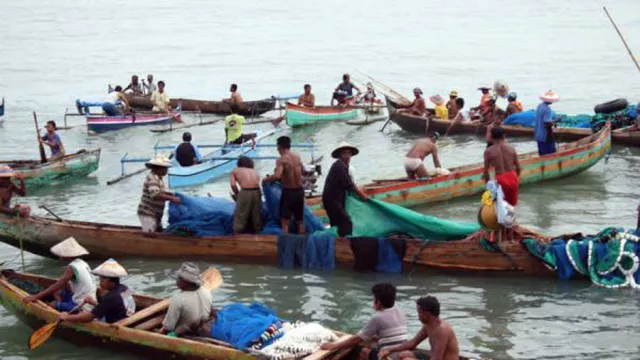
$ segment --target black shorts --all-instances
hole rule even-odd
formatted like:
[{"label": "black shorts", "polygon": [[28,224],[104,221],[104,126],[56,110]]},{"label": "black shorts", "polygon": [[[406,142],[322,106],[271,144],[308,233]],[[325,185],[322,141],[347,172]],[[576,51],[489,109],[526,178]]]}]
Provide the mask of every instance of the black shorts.
[{"label": "black shorts", "polygon": [[292,216],[295,217],[296,221],[303,221],[303,217],[305,201],[305,196],[304,189],[300,188],[294,189],[289,189],[283,188],[281,197],[280,202],[279,210],[281,219],[290,219]]},{"label": "black shorts", "polygon": [[326,212],[332,227],[338,227],[338,234],[341,238],[353,234],[353,225],[351,219],[349,215],[346,211],[342,205],[331,202],[323,202],[323,206]]},{"label": "black shorts", "polygon": [[239,137],[233,141],[229,142],[229,144],[237,145],[241,145],[246,142],[256,137],[256,135],[255,133],[252,133],[248,134],[243,134]]}]

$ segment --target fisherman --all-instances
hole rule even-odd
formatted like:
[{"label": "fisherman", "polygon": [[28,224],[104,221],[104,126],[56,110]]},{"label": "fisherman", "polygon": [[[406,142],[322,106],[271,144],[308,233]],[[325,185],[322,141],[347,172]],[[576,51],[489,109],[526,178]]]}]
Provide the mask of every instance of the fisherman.
[{"label": "fisherman", "polygon": [[[12,216],[30,217],[30,207],[26,205],[22,205],[18,204],[11,208],[11,201],[14,193],[20,196],[26,196],[26,187],[23,175],[19,172],[15,172],[12,168],[6,165],[0,165],[0,212]],[[12,181],[12,177],[18,180],[20,185],[18,186]]]},{"label": "fisherman", "polygon": [[435,95],[430,97],[430,101],[435,104],[435,118],[444,120],[448,120],[449,118],[448,114],[448,110],[445,104],[445,101],[443,97],[439,95]]},{"label": "fisherman", "polygon": [[114,90],[108,94],[102,106],[102,110],[104,111],[107,116],[117,116],[121,115],[116,106],[120,104],[124,104],[124,108],[126,111],[129,107],[129,104],[127,100],[122,91],[122,86],[116,86]]},{"label": "fisherman", "polygon": [[460,108],[457,107],[458,91],[456,90],[452,90],[449,95],[449,99],[446,104],[446,106],[448,113],[448,118],[453,121],[456,117]]},{"label": "fisherman", "polygon": [[440,136],[438,132],[430,132],[426,138],[417,141],[412,148],[408,151],[404,160],[404,167],[409,179],[420,179],[429,177],[427,170],[423,162],[428,155],[432,155],[435,168],[438,174],[442,173],[441,165],[439,159],[436,143]]},{"label": "fisherman", "polygon": [[176,160],[181,167],[188,167],[197,164],[201,163],[202,159],[201,153],[199,149],[195,144],[191,144],[192,136],[190,132],[184,132],[182,136],[183,142],[175,147],[169,156],[169,159],[171,159],[175,156]]},{"label": "fisherman", "polygon": [[541,101],[536,110],[535,121],[535,130],[534,135],[538,145],[539,156],[556,153],[556,146],[553,132],[553,128],[555,122],[552,118],[550,105],[560,100],[559,97],[554,91],[549,90],[549,91],[539,97]]},{"label": "fisherman", "polygon": [[144,88],[146,92],[146,95],[152,95],[157,89],[157,87],[155,83],[154,84],[154,79],[152,74],[148,74],[147,77],[148,84],[143,78],[142,83]]},{"label": "fisherman", "polygon": [[463,122],[469,120],[469,114],[463,110],[465,103],[464,99],[462,98],[456,98],[455,100],[456,116],[452,118],[452,121],[444,135],[446,137],[449,133],[450,131],[455,125]]},{"label": "fisherman", "polygon": [[260,177],[258,173],[254,168],[254,163],[252,159],[242,155],[237,161],[237,167],[230,173],[230,185],[236,205],[233,217],[233,226],[234,234],[242,234],[250,223],[254,234],[262,230]]},{"label": "fisherman", "polygon": [[213,302],[211,292],[201,286],[200,269],[196,264],[189,262],[185,262],[175,274],[176,280],[176,285],[180,290],[180,292],[171,296],[170,305],[165,316],[160,333],[167,334],[172,332],[179,336],[195,331],[202,323],[208,320],[211,314]]},{"label": "fisherman", "polygon": [[416,301],[418,317],[423,326],[414,338],[401,344],[381,350],[378,355],[378,359],[387,359],[392,353],[399,353],[399,358],[404,360],[415,359],[422,359],[420,355],[413,352],[419,344],[428,338],[430,345],[430,359],[453,360],[459,360],[459,353],[458,342],[454,331],[451,325],[446,321],[440,318],[440,303],[434,296],[427,296],[421,298]]},{"label": "fisherman", "polygon": [[254,148],[256,146],[255,139],[257,135],[256,133],[252,133],[244,134],[243,129],[245,121],[244,117],[238,114],[239,107],[237,103],[230,104],[231,114],[225,118],[225,125],[226,143],[231,144],[240,145],[250,140],[253,142]]},{"label": "fisherman", "polygon": [[308,107],[314,107],[315,105],[315,95],[311,93],[311,85],[309,84],[305,84],[304,87],[304,92],[298,99],[298,105]]},{"label": "fisherman", "polygon": [[109,259],[92,271],[93,274],[99,276],[99,281],[100,289],[107,293],[96,301],[88,298],[86,302],[95,306],[90,312],[86,311],[82,311],[77,314],[71,314],[64,312],[58,315],[58,320],[62,321],[79,323],[90,322],[96,319],[108,323],[114,323],[133,315],[135,312],[135,301],[131,292],[126,285],[121,284],[121,278],[128,275],[127,271],[113,259]]},{"label": "fisherman", "polygon": [[486,112],[489,105],[490,100],[494,99],[490,92],[490,88],[486,87],[479,87],[478,90],[480,90],[482,94],[481,97],[479,105],[470,109],[471,112],[483,114]]},{"label": "fisherman", "polygon": [[146,233],[162,231],[162,218],[164,211],[165,201],[170,201],[175,204],[180,204],[180,198],[166,190],[163,177],[167,175],[169,169],[172,165],[170,160],[161,155],[158,155],[144,165],[151,170],[147,176],[143,185],[143,190],[140,203],[138,207],[138,216],[140,220],[142,231]]},{"label": "fisherman", "polygon": [[230,91],[230,98],[224,99],[222,100],[225,102],[231,102],[229,103],[234,104],[238,105],[243,103],[243,99],[240,93],[237,89],[238,89],[238,85],[236,84],[231,84],[229,91]]},{"label": "fisherman", "polygon": [[487,100],[485,109],[481,113],[481,117],[480,122],[487,124],[497,123],[501,123],[505,116],[505,112],[496,105],[496,98],[492,96],[491,98]]},{"label": "fisherman", "polygon": [[323,206],[330,221],[330,226],[338,228],[338,235],[344,237],[353,233],[353,224],[350,217],[345,208],[346,197],[348,191],[353,191],[364,201],[368,200],[368,196],[355,185],[350,174],[350,162],[351,158],[359,153],[358,149],[346,142],[342,142],[331,154],[333,158],[337,159],[331,167],[327,176],[324,187],[322,197]]},{"label": "fisherman", "polygon": [[291,217],[295,217],[297,228],[297,234],[305,234],[305,229],[303,220],[305,200],[305,194],[302,185],[302,175],[304,171],[304,166],[299,156],[290,151],[291,145],[291,139],[287,136],[282,136],[277,139],[277,148],[281,157],[276,161],[276,167],[273,175],[267,176],[263,179],[263,183],[271,183],[276,181],[280,181],[282,185],[282,193],[279,206],[279,211],[282,231],[288,235]]},{"label": "fisherman", "polygon": [[378,98],[372,83],[370,82],[366,83],[367,89],[366,91],[362,96],[361,102],[362,101],[370,104],[379,103],[381,102]]},{"label": "fisherman", "polygon": [[522,112],[523,111],[523,107],[521,103],[517,99],[517,94],[514,92],[510,92],[508,95],[507,99],[508,101],[508,105],[506,109],[506,117],[507,117],[513,114]]},{"label": "fisherman", "polygon": [[131,80],[131,81],[123,91],[125,93],[129,92],[130,93],[135,96],[141,96],[145,93],[143,93],[143,89],[140,83],[139,84],[139,79],[137,75],[132,75]]},{"label": "fisherman", "polygon": [[420,116],[424,116],[426,112],[426,101],[422,96],[423,92],[420,88],[416,87],[413,91],[415,98],[413,102],[408,106],[404,108],[399,109],[398,112],[401,113],[407,112],[411,114]]},{"label": "fisherman", "polygon": [[392,284],[382,283],[372,286],[373,303],[373,307],[376,313],[363,328],[359,331],[357,335],[352,335],[345,339],[323,344],[320,349],[330,351],[351,348],[368,341],[373,340],[377,342],[377,348],[365,347],[361,350],[360,359],[383,359],[378,353],[406,341],[408,336],[407,324],[404,313],[395,305],[396,297],[396,288]]},{"label": "fisherman", "polygon": [[[333,107],[335,99],[339,104],[343,105],[353,101],[354,94],[353,93],[353,89],[356,89],[357,95],[361,94],[360,89],[350,81],[350,74],[343,74],[343,81],[335,88],[331,103]],[[344,96],[340,96],[341,93]]]},{"label": "fisherman", "polygon": [[95,303],[97,287],[91,274],[91,270],[89,266],[81,257],[90,253],[76,241],[74,237],[70,237],[65,240],[51,247],[50,251],[55,255],[68,264],[64,273],[58,280],[44,290],[34,295],[27,296],[23,300],[24,303],[30,303],[40,300],[44,301],[49,298],[54,297],[58,299],[48,304],[59,311],[70,311],[80,304],[85,304],[81,307],[87,311],[91,310],[92,306],[86,303],[86,299],[93,300],[88,303]]},{"label": "fisherman", "polygon": [[514,147],[507,143],[504,135],[504,131],[501,127],[497,126],[492,129],[491,137],[494,143],[484,151],[484,166],[483,179],[489,182],[489,171],[492,166],[495,171],[496,180],[501,187],[504,194],[504,198],[510,205],[516,207],[518,200],[518,179],[520,175],[521,169],[518,158],[518,154]]},{"label": "fisherman", "polygon": [[171,110],[170,99],[168,95],[165,90],[165,85],[164,81],[159,81],[157,90],[153,92],[150,99],[153,105],[152,111],[161,112],[167,112]]},{"label": "fisherman", "polygon": [[59,136],[56,132],[57,127],[55,121],[51,120],[47,122],[46,127],[46,132],[41,138],[39,143],[44,144],[50,147],[51,153],[49,161],[53,161],[61,158],[65,156],[65,151],[64,146]]}]

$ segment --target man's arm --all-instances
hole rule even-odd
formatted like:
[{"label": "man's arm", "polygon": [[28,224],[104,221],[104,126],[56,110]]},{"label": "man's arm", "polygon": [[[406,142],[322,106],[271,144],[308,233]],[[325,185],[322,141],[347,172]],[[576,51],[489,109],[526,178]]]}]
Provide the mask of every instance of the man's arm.
[{"label": "man's arm", "polygon": [[30,303],[41,299],[46,298],[61,290],[65,288],[69,281],[71,281],[73,277],[73,272],[71,268],[67,267],[63,276],[50,286],[44,290],[34,295],[28,296],[23,299],[23,303]]},{"label": "man's arm", "polygon": [[95,319],[97,317],[91,312],[87,312],[83,311],[79,313],[74,315],[73,315],[66,313],[62,313],[58,315],[58,319],[62,321],[81,323],[89,322]]},{"label": "man's arm", "polygon": [[393,353],[400,352],[408,350],[413,350],[423,341],[428,338],[428,333],[423,326],[418,333],[410,340],[396,346],[391,347],[387,349],[381,350],[379,353],[379,358],[383,359]]},{"label": "man's arm", "polygon": [[343,340],[339,340],[332,342],[323,344],[321,347],[322,350],[326,350],[330,351],[344,349],[353,347],[359,344],[363,341],[359,336],[353,335],[347,339]]},{"label": "man's arm", "polygon": [[521,168],[517,154],[517,153],[514,148],[514,155],[515,153],[514,159],[514,163],[516,170],[517,175],[520,176],[521,172]]},{"label": "man's arm", "polygon": [[441,168],[441,164],[439,158],[436,145],[434,145],[434,148],[432,152],[433,162],[434,160],[434,166],[437,168]]},{"label": "man's arm", "polygon": [[281,179],[283,172],[283,166],[282,161],[283,160],[279,159],[276,162],[276,167],[273,175],[268,176],[263,179],[263,183],[264,182],[268,183],[277,181]]},{"label": "man's arm", "polygon": [[125,108],[129,108],[130,106],[130,105],[127,100],[125,96],[121,93],[119,94],[118,95],[118,96],[121,102],[125,104]]},{"label": "man's arm", "polygon": [[233,193],[237,195],[239,193],[239,189],[238,189],[236,176],[235,171],[232,171],[230,175],[230,186]]},{"label": "man's arm", "polygon": [[196,145],[193,145],[194,150],[195,154],[196,163],[201,163],[202,161],[202,155],[199,149]]},{"label": "man's arm", "polygon": [[490,164],[489,160],[488,151],[490,150],[485,150],[484,155],[484,168],[482,178],[485,182],[488,182],[490,178],[489,175]]},{"label": "man's arm", "polygon": [[181,310],[179,306],[176,301],[171,301],[170,305],[164,320],[163,321],[163,326],[159,332],[163,334],[167,334],[175,329],[179,319],[180,311]]},{"label": "man's arm", "polygon": [[310,97],[309,106],[311,107],[315,107],[315,95],[312,94]]}]

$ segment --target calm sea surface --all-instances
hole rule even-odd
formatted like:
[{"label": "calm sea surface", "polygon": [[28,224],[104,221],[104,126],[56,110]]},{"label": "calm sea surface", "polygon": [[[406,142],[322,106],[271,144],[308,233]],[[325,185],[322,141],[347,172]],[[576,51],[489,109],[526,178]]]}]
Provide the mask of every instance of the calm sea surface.
[{"label": "calm sea surface", "polygon": [[[245,100],[299,92],[304,83],[312,83],[318,102],[329,102],[331,92],[344,72],[364,72],[406,94],[419,85],[427,95],[457,90],[473,106],[480,99],[476,88],[504,78],[528,108],[535,107],[538,94],[552,88],[563,98],[553,109],[569,113],[590,112],[595,104],[619,97],[640,101],[640,77],[600,7],[606,4],[634,50],[640,52],[640,3],[636,0],[602,1],[495,0],[407,1],[237,1],[229,2],[157,0],[121,1],[3,1],[0,12],[0,96],[6,97],[6,123],[0,127],[1,159],[34,158],[38,157],[31,111],[37,111],[40,121],[53,119],[61,123],[66,106],[72,108],[75,98],[102,100],[108,83],[125,85],[131,75],[153,73],[157,80],[165,80],[170,96],[215,99],[226,97],[229,83],[238,83]],[[378,281],[391,281],[399,287],[399,305],[406,310],[412,332],[419,328],[412,301],[425,294],[435,294],[442,302],[443,314],[454,326],[463,351],[497,359],[640,359],[640,292],[592,287],[588,282],[482,276],[356,274],[339,270],[331,272],[286,271],[272,267],[219,263],[226,283],[215,295],[216,303],[262,301],[287,318],[319,321],[333,328],[356,332],[372,313],[369,288]],[[518,214],[521,223],[549,234],[580,231],[594,232],[608,225],[634,227],[640,194],[640,150],[614,147],[608,160],[572,178],[522,188]],[[88,137],[81,117],[69,117],[69,124],[79,126],[60,133],[68,152],[102,147],[100,170],[89,178],[32,193],[23,201],[35,207],[43,203],[67,219],[133,224],[143,178],[135,177],[110,187],[104,183],[119,174],[122,155],[149,156],[156,142],[167,144],[179,141],[180,132],[157,135],[142,128]],[[328,154],[339,141],[348,140],[362,149],[354,162],[359,183],[375,178],[402,176],[402,157],[416,138],[391,125],[389,132],[379,133],[380,123],[363,128],[331,123],[290,132],[296,142],[312,141],[319,145],[315,155],[325,154],[324,169],[331,164]],[[36,353],[27,351],[28,328],[0,306],[0,359],[49,359],[124,358],[122,353],[80,347],[54,339]],[[123,260],[132,275],[125,282],[136,291],[168,297],[174,289],[169,274],[184,259],[169,261]],[[483,141],[463,134],[440,141],[442,165],[448,167],[482,161]],[[420,212],[461,221],[474,221],[477,197],[419,208]],[[26,254],[26,271],[56,276],[64,269],[60,262]],[[220,124],[193,129],[195,143],[220,143],[225,135]],[[228,186],[224,178],[188,192],[227,197]],[[18,250],[0,244],[0,261],[19,267]],[[534,150],[534,143],[526,138],[512,141],[521,152]],[[258,165],[262,175],[272,170],[274,162],[264,161]]]}]

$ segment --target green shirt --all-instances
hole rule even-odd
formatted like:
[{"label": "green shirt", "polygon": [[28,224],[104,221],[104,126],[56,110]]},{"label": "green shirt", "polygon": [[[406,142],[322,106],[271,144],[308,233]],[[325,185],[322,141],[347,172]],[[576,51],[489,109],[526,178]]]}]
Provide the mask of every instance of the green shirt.
[{"label": "green shirt", "polygon": [[236,114],[232,114],[225,118],[225,128],[227,132],[227,142],[232,142],[237,139],[241,137],[243,133],[243,126],[245,121],[244,117]]}]

